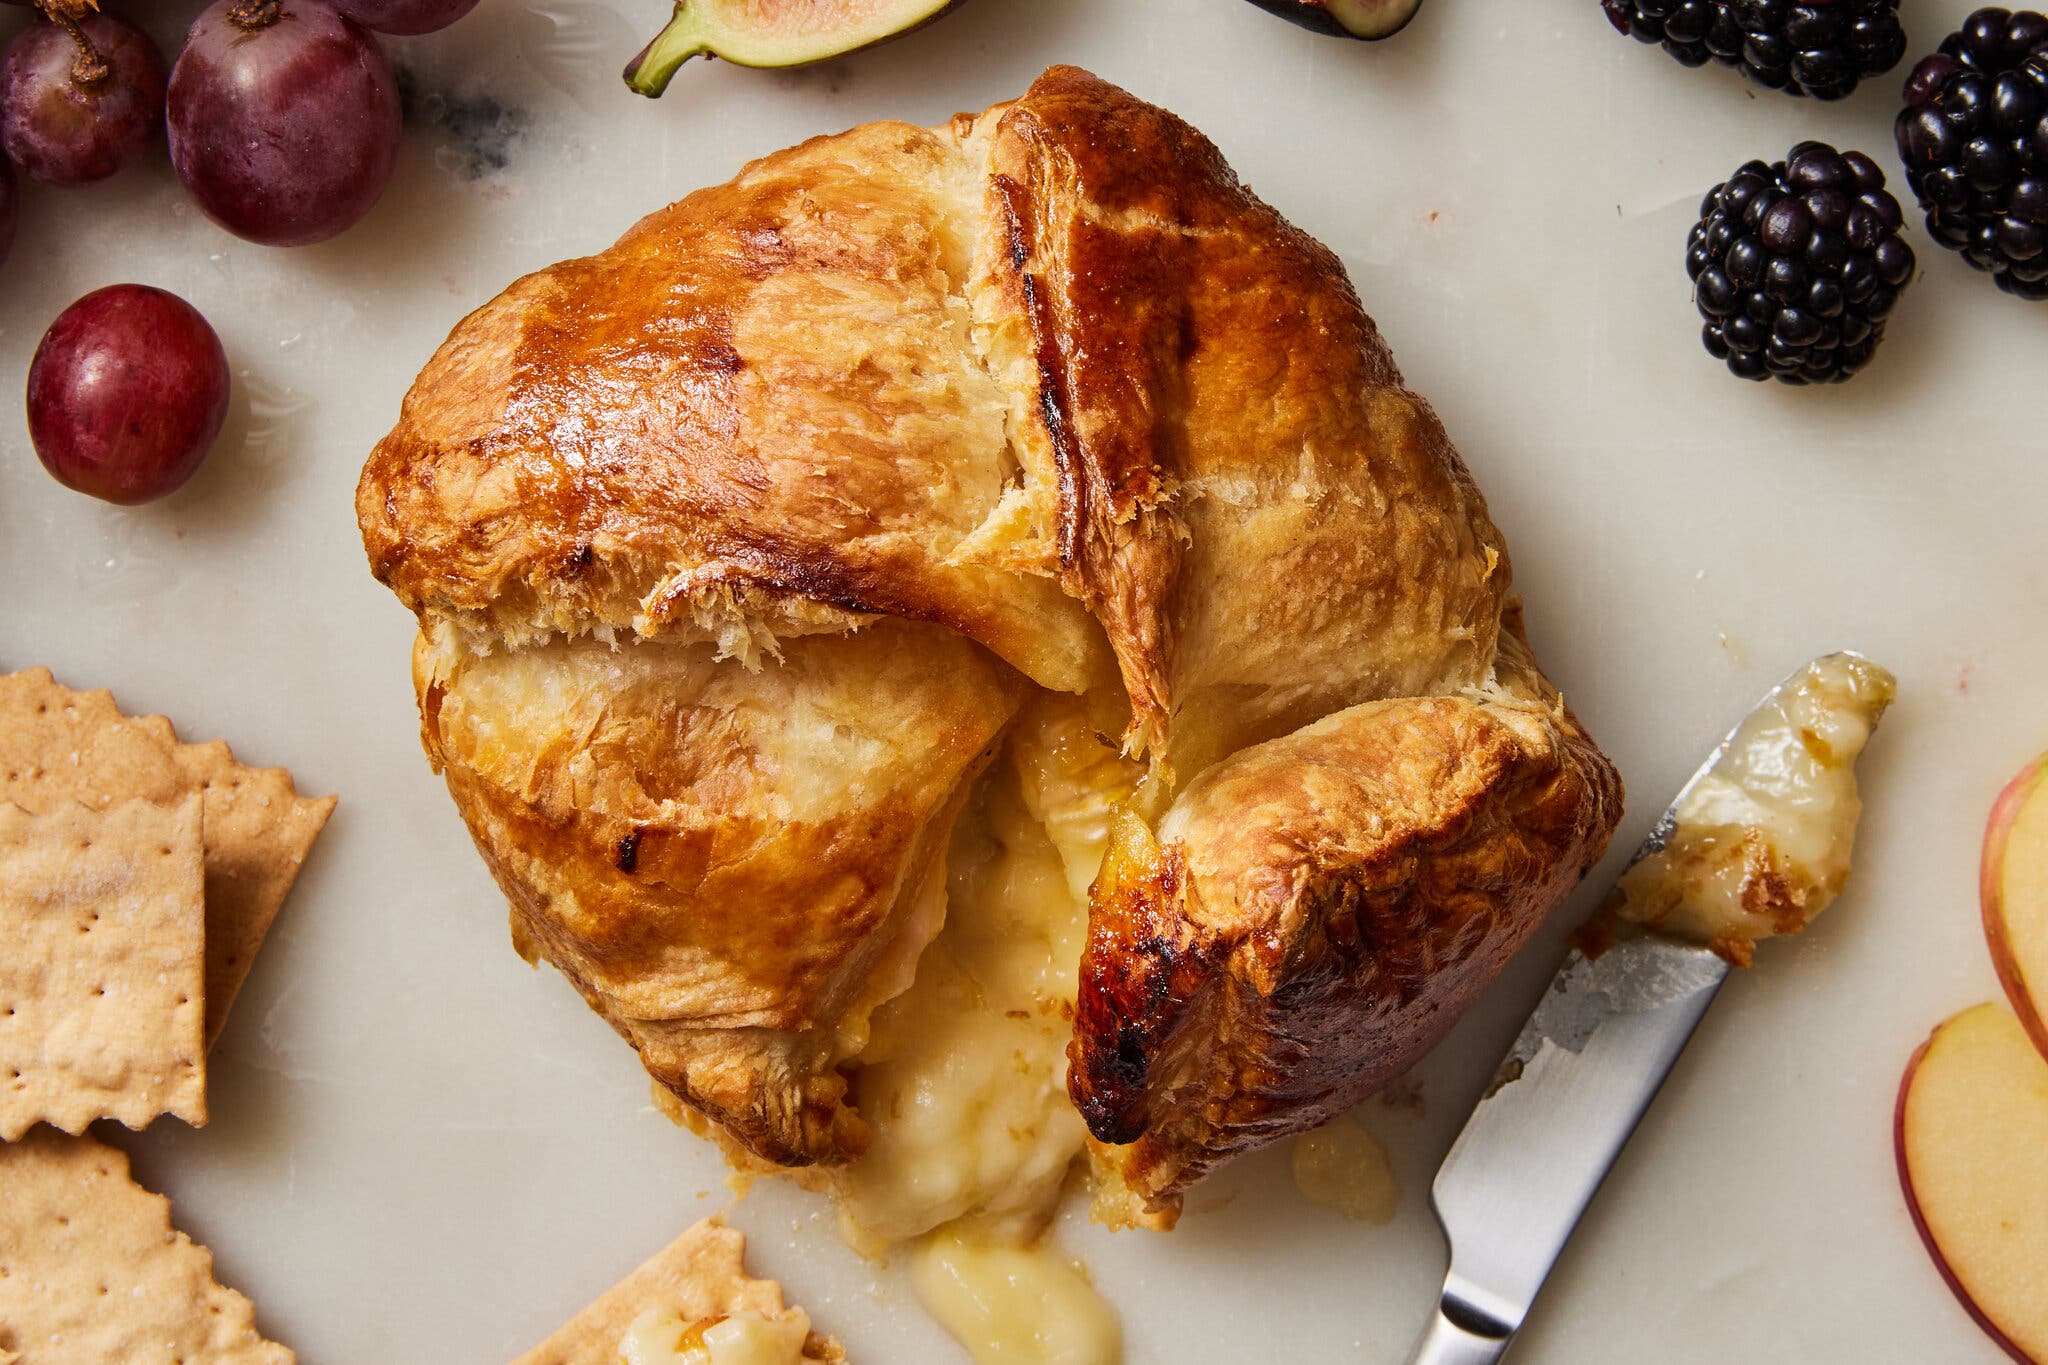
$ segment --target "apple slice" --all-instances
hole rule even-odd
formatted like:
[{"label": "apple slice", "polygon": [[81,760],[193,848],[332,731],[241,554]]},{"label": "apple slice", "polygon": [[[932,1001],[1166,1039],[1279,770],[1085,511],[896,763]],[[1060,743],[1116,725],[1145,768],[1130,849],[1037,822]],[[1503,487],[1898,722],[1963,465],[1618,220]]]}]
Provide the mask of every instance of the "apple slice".
[{"label": "apple slice", "polygon": [[1909,1213],[1942,1275],[1970,1315],[2013,1359],[2027,1365],[2048,1365],[2048,1158],[2048,1066],[2011,1013],[1995,1002],[1966,1010],[1938,1026],[1907,1063],[1893,1120],[1897,1159]]},{"label": "apple slice", "polygon": [[2048,754],[2028,765],[2000,794],[1988,819],[1981,864],[1981,895],[1984,924],[1993,963],[2022,1025],[2044,1057],[2048,1057]]}]

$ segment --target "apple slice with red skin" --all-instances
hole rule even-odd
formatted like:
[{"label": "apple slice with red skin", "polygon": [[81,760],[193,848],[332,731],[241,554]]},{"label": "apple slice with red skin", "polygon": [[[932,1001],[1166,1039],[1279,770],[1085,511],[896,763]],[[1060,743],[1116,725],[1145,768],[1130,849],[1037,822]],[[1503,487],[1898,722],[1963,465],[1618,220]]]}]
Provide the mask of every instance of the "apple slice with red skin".
[{"label": "apple slice with red skin", "polygon": [[1985,932],[1993,964],[2022,1025],[2044,1057],[2048,1057],[2048,754],[2025,767],[2000,794],[1987,821],[1981,864],[1981,900]]},{"label": "apple slice with red skin", "polygon": [[1965,1011],[1940,1024],[1909,1060],[1901,1082],[1894,1114],[1894,1138],[1901,1183],[1913,1222],[1942,1275],[1967,1312],[2004,1351],[2023,1365],[2048,1365],[2048,1067],[2009,1010],[1989,1002]]},{"label": "apple slice with red skin", "polygon": [[1422,0],[1250,0],[1253,4],[1310,30],[1327,35],[1375,41],[1391,37],[1407,25],[1421,6]]}]

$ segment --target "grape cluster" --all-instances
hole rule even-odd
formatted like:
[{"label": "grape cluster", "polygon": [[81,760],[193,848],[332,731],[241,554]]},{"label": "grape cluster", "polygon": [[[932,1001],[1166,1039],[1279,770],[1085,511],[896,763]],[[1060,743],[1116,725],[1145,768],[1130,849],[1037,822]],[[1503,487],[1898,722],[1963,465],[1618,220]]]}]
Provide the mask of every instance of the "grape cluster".
[{"label": "grape cluster", "polygon": [[[0,262],[12,246],[18,217],[18,173],[43,184],[75,185],[105,178],[143,154],[167,131],[171,161],[186,190],[210,218],[245,239],[278,247],[323,241],[357,222],[379,199],[395,166],[401,128],[397,81],[373,31],[403,35],[434,31],[465,15],[479,0],[217,0],[197,18],[173,66],[145,32],[88,0],[33,0],[42,16],[0,52]],[[48,471],[68,488],[127,505],[166,496],[190,479],[219,434],[229,403],[229,367],[217,333],[189,303],[160,289],[126,283],[93,291],[67,309],[45,333],[29,369],[27,415],[32,445]]]},{"label": "grape cluster", "polygon": [[105,178],[144,154],[167,130],[172,163],[189,193],[210,218],[247,239],[270,245],[297,245],[327,239],[359,220],[380,197],[395,164],[401,128],[396,80],[375,33],[419,34],[447,26],[476,6],[473,0],[217,0],[196,19],[173,66],[147,33],[120,16],[80,0],[32,0],[42,16],[0,52],[0,259],[4,259],[17,215],[16,171],[33,182],[70,186]]}]

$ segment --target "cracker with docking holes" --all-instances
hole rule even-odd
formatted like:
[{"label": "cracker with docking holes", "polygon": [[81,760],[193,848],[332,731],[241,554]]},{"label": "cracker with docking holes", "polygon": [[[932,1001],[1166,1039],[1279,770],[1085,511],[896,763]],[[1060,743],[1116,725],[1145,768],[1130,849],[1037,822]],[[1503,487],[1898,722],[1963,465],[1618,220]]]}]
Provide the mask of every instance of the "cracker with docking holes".
[{"label": "cracker with docking holes", "polygon": [[180,744],[169,722],[160,716],[133,718],[121,714],[107,691],[75,692],[56,683],[47,669],[36,668],[0,677],[0,798],[37,814],[71,802],[101,809],[132,797],[171,804],[196,791],[204,797],[205,917],[205,1041],[210,1047],[304,860],[335,804],[335,797],[312,799],[297,795],[289,773],[279,768],[253,769],[236,762],[226,743]]},{"label": "cracker with docking holes", "polygon": [[0,1027],[0,1140],[11,1142],[39,1121],[79,1134],[94,1119],[111,1118],[137,1130],[166,1112],[197,1126],[206,1123],[202,962],[204,934],[201,799],[195,791],[173,807],[135,799],[102,811],[73,804],[37,816],[0,802]]},{"label": "cracker with docking holes", "polygon": [[294,1365],[294,1352],[259,1335],[249,1299],[216,1283],[211,1253],[171,1227],[168,1201],[133,1182],[125,1154],[96,1140],[41,1129],[0,1149],[0,1346],[0,1365],[173,1365]]},{"label": "cracker with docking holes", "polygon": [[[670,1312],[687,1324],[712,1324],[743,1315],[771,1322],[808,1319],[798,1310],[785,1307],[780,1284],[746,1275],[743,1266],[745,1237],[715,1215],[696,1224],[588,1306],[536,1348],[519,1357],[512,1365],[618,1365],[623,1337],[651,1312]],[[802,1347],[802,1361],[819,1365],[844,1365],[845,1355],[836,1340],[810,1331]]]}]

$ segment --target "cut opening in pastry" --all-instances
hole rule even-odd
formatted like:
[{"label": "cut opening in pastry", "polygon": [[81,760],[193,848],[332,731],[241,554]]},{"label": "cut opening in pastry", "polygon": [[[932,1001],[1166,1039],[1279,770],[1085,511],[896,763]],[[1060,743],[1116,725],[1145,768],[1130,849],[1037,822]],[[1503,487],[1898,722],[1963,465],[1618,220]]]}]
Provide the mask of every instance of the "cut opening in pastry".
[{"label": "cut opening in pastry", "polygon": [[944,926],[919,960],[913,985],[875,1010],[869,1041],[847,1064],[850,1100],[867,1125],[869,1142],[860,1159],[831,1176],[848,1241],[870,1252],[956,1222],[1001,1241],[1026,1242],[1044,1228],[1088,1133],[1067,1092],[1067,1058],[1087,924],[1088,890],[1099,868],[1114,814],[1136,790],[1142,772],[1098,726],[1083,699],[1047,694],[1026,705],[954,825],[946,862]]}]

